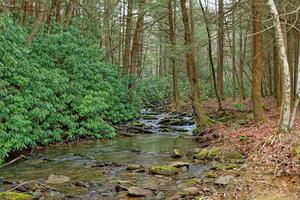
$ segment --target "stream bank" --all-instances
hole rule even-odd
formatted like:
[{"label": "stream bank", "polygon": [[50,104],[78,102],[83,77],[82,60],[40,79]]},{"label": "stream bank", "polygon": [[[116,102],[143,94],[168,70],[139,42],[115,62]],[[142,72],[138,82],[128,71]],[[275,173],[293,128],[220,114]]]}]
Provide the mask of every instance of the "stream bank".
[{"label": "stream bank", "polygon": [[[151,199],[191,199],[210,195],[214,190],[199,187],[203,182],[210,183],[219,187],[224,187],[234,182],[234,176],[222,176],[220,171],[236,169],[244,160],[244,156],[237,152],[231,152],[220,147],[206,148],[198,148],[200,145],[193,135],[194,124],[193,117],[188,113],[178,114],[163,112],[158,113],[150,109],[142,110],[140,119],[127,124],[123,129],[123,136],[104,142],[96,141],[89,141],[81,143],[75,143],[52,147],[36,151],[25,160],[4,168],[0,170],[0,185],[1,195],[6,195],[8,200],[16,193],[3,193],[9,191],[30,195],[30,199]],[[14,199],[26,199],[25,195]]]}]

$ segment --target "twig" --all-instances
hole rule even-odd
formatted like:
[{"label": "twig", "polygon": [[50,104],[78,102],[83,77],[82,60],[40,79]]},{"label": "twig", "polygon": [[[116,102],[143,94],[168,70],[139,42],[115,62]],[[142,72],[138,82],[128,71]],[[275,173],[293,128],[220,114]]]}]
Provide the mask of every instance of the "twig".
[{"label": "twig", "polygon": [[18,157],[5,164],[0,166],[0,168],[2,168],[12,164],[16,162],[21,159],[26,158],[26,156],[24,156],[23,154]]}]

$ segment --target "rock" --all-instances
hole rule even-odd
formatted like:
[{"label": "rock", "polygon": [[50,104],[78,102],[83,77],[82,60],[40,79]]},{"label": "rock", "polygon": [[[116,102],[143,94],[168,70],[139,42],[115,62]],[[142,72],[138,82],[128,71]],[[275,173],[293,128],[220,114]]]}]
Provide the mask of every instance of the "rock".
[{"label": "rock", "polygon": [[184,188],[182,192],[180,192],[180,196],[182,197],[191,196],[195,196],[199,195],[199,188],[197,187],[187,187],[189,188]]},{"label": "rock", "polygon": [[172,162],[170,165],[177,168],[186,167],[187,167],[191,164],[187,162],[182,162],[178,161],[176,162]]},{"label": "rock", "polygon": [[49,179],[45,182],[48,184],[60,184],[65,183],[69,181],[70,181],[70,177],[69,177],[62,175],[56,175],[52,174],[47,178]]},{"label": "rock", "polygon": [[179,173],[180,169],[177,168],[173,166],[169,165],[164,165],[166,166],[152,166],[149,171],[151,172],[149,173],[155,174],[169,176],[171,176]]},{"label": "rock", "polygon": [[126,170],[137,170],[143,168],[145,168],[140,164],[128,164]]},{"label": "rock", "polygon": [[10,192],[0,192],[0,199],[7,200],[30,200],[32,199],[32,195],[20,193]]},{"label": "rock", "polygon": [[115,186],[116,191],[118,192],[122,191],[126,191],[131,187],[136,185],[132,182],[130,181],[128,181],[118,180],[118,185]]},{"label": "rock", "polygon": [[38,191],[33,192],[32,197],[34,199],[39,199],[42,195],[41,191],[37,190]]},{"label": "rock", "polygon": [[218,176],[219,175],[213,172],[208,172],[206,175],[207,178],[217,178]]},{"label": "rock", "polygon": [[238,167],[238,165],[233,163],[215,163],[212,168],[217,170],[221,170],[224,171],[233,169]]},{"label": "rock", "polygon": [[171,131],[170,128],[163,127],[165,128],[160,128],[160,132],[170,132]]},{"label": "rock", "polygon": [[133,186],[129,188],[128,189],[128,195],[134,197],[145,197],[153,195],[152,191],[147,189],[140,188],[138,187]]},{"label": "rock", "polygon": [[228,159],[243,159],[246,157],[239,152],[235,151],[227,151],[223,153],[223,156]]},{"label": "rock", "polygon": [[232,181],[234,177],[230,175],[228,176],[222,176],[218,177],[215,181],[215,184],[219,185],[223,185],[223,186],[227,185]]},{"label": "rock", "polygon": [[143,115],[142,114],[141,119],[148,120],[156,120],[159,119],[155,116],[153,115]]},{"label": "rock", "polygon": [[0,177],[0,185],[3,185],[4,183],[4,178],[2,177]]},{"label": "rock", "polygon": [[141,122],[137,121],[133,121],[131,124],[132,126],[139,127],[143,127],[143,124]]},{"label": "rock", "polygon": [[205,148],[201,150],[199,151],[201,152],[196,153],[193,157],[200,160],[209,159],[213,159],[218,156],[219,156],[222,151],[222,149],[218,147],[213,147],[211,148]]},{"label": "rock", "polygon": [[71,183],[75,186],[80,187],[89,188],[90,184],[87,182],[76,181],[76,182]]},{"label": "rock", "polygon": [[172,158],[181,158],[183,156],[181,152],[177,149],[174,149],[171,155]]},{"label": "rock", "polygon": [[48,194],[51,199],[64,199],[65,197],[65,195],[60,193],[61,192],[56,191],[52,191],[49,193]]},{"label": "rock", "polygon": [[154,197],[154,200],[164,200],[166,198],[163,192],[159,191],[161,192],[157,192],[159,193]]}]

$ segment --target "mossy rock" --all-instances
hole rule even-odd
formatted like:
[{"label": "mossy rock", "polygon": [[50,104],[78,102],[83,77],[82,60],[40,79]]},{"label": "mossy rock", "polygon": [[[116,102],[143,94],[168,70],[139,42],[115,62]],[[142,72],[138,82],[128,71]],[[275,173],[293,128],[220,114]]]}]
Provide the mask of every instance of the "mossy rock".
[{"label": "mossy rock", "polygon": [[139,127],[143,127],[143,124],[141,122],[137,121],[133,121],[131,124],[132,126]]},{"label": "mossy rock", "polygon": [[217,170],[221,170],[224,171],[234,169],[238,167],[238,165],[233,163],[215,163],[212,168]]},{"label": "mossy rock", "polygon": [[217,178],[219,175],[213,172],[208,172],[206,175],[207,178]]},{"label": "mossy rock", "polygon": [[201,152],[199,152],[194,155],[194,158],[201,160],[208,159],[212,159],[218,156],[222,151],[222,149],[218,147],[214,147],[210,148],[206,148],[199,151]]},{"label": "mossy rock", "polygon": [[4,193],[0,193],[0,199],[3,200],[31,200],[32,198],[32,196],[28,194],[19,193],[11,192],[2,192]]},{"label": "mossy rock", "polygon": [[155,174],[161,175],[170,176],[177,174],[180,172],[180,169],[176,168],[177,167],[166,165],[162,165],[164,166],[152,166],[150,169],[150,173]]},{"label": "mossy rock", "polygon": [[225,158],[230,159],[235,159],[240,160],[238,159],[243,159],[246,157],[239,152],[235,151],[227,151],[229,152],[224,152],[223,155]]}]

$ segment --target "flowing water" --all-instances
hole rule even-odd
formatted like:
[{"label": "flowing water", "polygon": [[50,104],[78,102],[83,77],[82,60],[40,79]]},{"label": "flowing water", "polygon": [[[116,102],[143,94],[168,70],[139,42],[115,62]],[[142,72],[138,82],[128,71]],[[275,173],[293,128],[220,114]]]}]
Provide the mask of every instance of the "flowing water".
[{"label": "flowing water", "polygon": [[[175,118],[171,114],[165,113],[156,114],[148,110],[142,110],[142,117],[151,114],[151,119],[144,119],[138,120],[155,133],[153,134],[135,134],[134,137],[118,137],[112,140],[101,142],[94,142],[74,143],[56,147],[49,148],[35,152],[25,160],[0,170],[0,176],[5,180],[16,184],[31,180],[36,180],[44,184],[50,174],[64,175],[70,178],[69,182],[57,185],[51,185],[52,189],[57,191],[68,199],[131,199],[122,192],[116,192],[115,187],[118,181],[130,181],[141,187],[164,192],[166,196],[170,196],[178,190],[178,186],[185,181],[194,177],[200,177],[202,173],[208,167],[201,165],[196,165],[192,164],[185,171],[174,177],[170,177],[150,175],[148,171],[149,167],[156,165],[163,165],[175,161],[169,154],[176,148],[185,153],[193,148],[197,147],[197,143],[191,135],[195,125],[191,123],[187,125],[169,127],[171,131],[162,133],[161,130],[160,120],[167,118]],[[146,172],[134,172],[126,170],[127,165],[137,163],[144,166]],[[13,186],[0,184],[0,190],[5,190]],[[193,120],[189,115],[180,117],[185,120]],[[188,161],[187,158],[181,158],[180,161]]]}]

